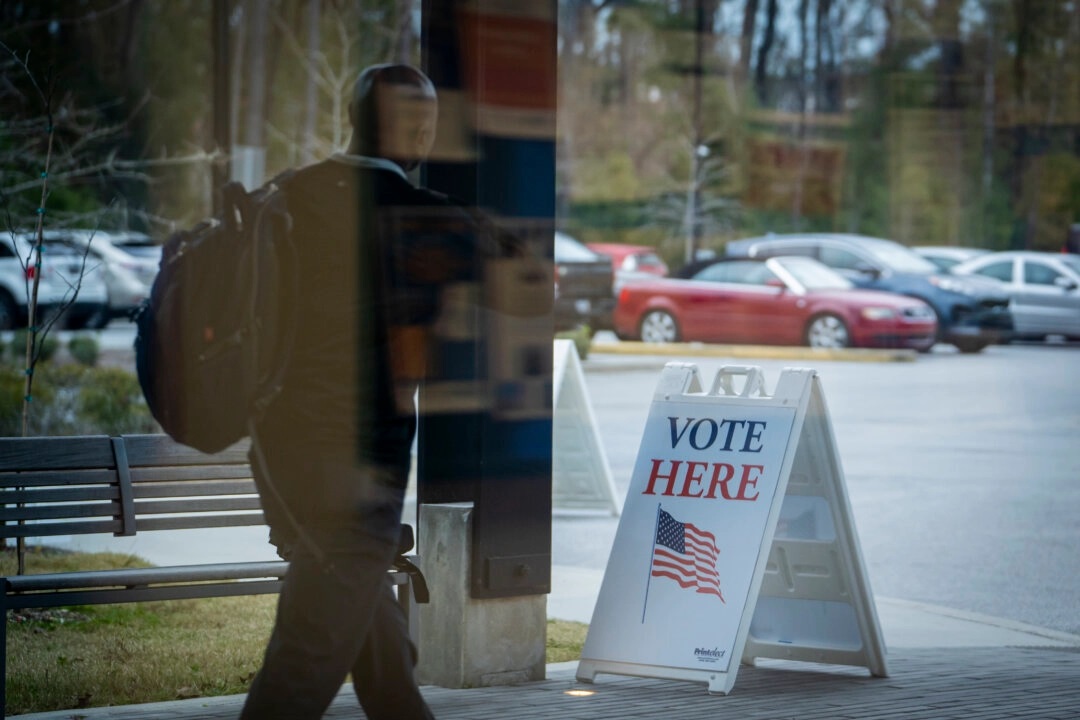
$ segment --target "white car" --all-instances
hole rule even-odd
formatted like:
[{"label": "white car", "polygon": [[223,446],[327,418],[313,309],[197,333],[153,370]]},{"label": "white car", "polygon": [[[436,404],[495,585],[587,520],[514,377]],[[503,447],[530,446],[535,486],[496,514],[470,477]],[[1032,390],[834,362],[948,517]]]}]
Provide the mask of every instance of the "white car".
[{"label": "white car", "polygon": [[44,235],[46,246],[66,245],[82,255],[89,248],[87,260],[87,276],[100,278],[107,289],[108,315],[104,322],[117,317],[129,317],[144,299],[148,297],[152,283],[159,269],[161,246],[153,243],[148,236],[138,233],[119,233],[81,229],[47,231]]},{"label": "white car", "polygon": [[1061,336],[1080,341],[1080,256],[1036,251],[1005,251],[983,255],[955,266],[953,270],[954,274],[983,276],[1001,281],[1011,298],[1011,309],[1014,320],[1015,338],[1044,338],[1048,336]]},{"label": "white car", "polygon": [[987,249],[953,246],[913,246],[911,249],[934,264],[943,272],[951,272],[953,267],[965,261],[989,253]]},{"label": "white car", "polygon": [[[56,247],[46,246],[42,255],[37,300],[39,326],[55,319],[61,327],[76,329],[89,326],[100,326],[108,321],[107,293],[103,279],[86,271],[95,261],[91,258],[86,258],[72,247],[60,245]],[[33,236],[29,234],[0,233],[0,329],[14,329],[26,326],[33,279],[38,272],[34,261]],[[62,317],[56,318],[60,310],[64,310]]]}]

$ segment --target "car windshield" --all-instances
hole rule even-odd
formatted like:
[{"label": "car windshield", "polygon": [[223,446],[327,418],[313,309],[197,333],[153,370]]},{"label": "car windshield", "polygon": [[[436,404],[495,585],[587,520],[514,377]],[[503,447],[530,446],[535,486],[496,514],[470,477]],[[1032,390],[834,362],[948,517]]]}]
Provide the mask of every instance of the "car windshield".
[{"label": "car windshield", "polygon": [[577,241],[567,236],[556,234],[555,241],[554,253],[556,261],[567,262],[586,262],[595,261],[599,256]]},{"label": "car windshield", "polygon": [[[42,255],[45,262],[50,258],[62,258],[81,257],[83,253],[67,243],[49,237],[45,237],[42,246]],[[19,255],[26,258],[32,251],[33,246],[36,241],[33,236],[20,236],[16,238],[19,245]]]},{"label": "car windshield", "polygon": [[872,255],[881,263],[893,271],[926,274],[932,274],[940,272],[937,266],[908,248],[892,242],[875,242],[865,244],[864,249]]},{"label": "car windshield", "polygon": [[841,275],[821,263],[810,258],[798,257],[778,257],[774,261],[780,265],[804,287],[809,290],[852,289],[853,284]]},{"label": "car windshield", "polygon": [[82,257],[83,251],[65,242],[50,240],[46,239],[43,245],[43,257],[66,257]]},{"label": "car windshield", "polygon": [[114,246],[133,256],[151,258],[155,258],[161,255],[161,246],[152,242],[121,241],[112,243]]},{"label": "car windshield", "polygon": [[1080,275],[1080,256],[1064,254],[1061,257],[1061,261],[1070,269],[1077,274]]},{"label": "car windshield", "polygon": [[631,264],[634,269],[647,268],[660,268],[664,266],[663,262],[655,253],[649,252],[631,255],[632,260]]}]

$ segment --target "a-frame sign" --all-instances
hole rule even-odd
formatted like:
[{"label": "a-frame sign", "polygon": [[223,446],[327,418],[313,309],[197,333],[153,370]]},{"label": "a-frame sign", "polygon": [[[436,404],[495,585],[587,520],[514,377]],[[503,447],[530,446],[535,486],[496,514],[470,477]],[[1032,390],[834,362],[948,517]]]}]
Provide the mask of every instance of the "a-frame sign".
[{"label": "a-frame sign", "polygon": [[695,364],[668,363],[658,383],[613,546],[577,672],[578,680],[591,683],[599,672],[707,682],[709,693],[727,694],[733,687],[740,662],[771,658],[863,666],[876,676],[888,676],[885,648],[855,528],[831,424],[817,372],[809,369],[784,369],[771,396],[767,395],[760,367],[723,367],[705,392]]},{"label": "a-frame sign", "polygon": [[555,514],[598,514],[619,516],[621,505],[605,451],[601,441],[585,382],[584,374],[578,354],[573,342],[567,339],[555,339],[554,344],[553,397],[552,505]]}]

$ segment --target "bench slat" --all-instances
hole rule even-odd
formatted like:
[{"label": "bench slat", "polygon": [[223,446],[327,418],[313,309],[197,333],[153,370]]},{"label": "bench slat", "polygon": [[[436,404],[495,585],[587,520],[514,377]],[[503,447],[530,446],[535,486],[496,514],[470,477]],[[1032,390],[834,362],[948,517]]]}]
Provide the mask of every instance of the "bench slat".
[{"label": "bench slat", "polygon": [[[54,471],[34,471],[22,473],[8,472],[0,473],[0,488],[86,485],[115,483],[116,473],[115,469],[99,468],[101,469],[70,469]],[[0,453],[4,449],[0,447]]]},{"label": "bench slat", "polygon": [[256,495],[256,488],[251,480],[246,481],[194,481],[178,483],[164,483],[148,485],[135,484],[133,490],[135,499],[160,498],[179,498],[224,495]]},{"label": "bench slat", "polygon": [[239,464],[248,463],[247,453],[250,443],[245,439],[218,453],[210,455],[180,444],[165,435],[122,435],[132,468],[147,466],[176,465]]},{"label": "bench slat", "polygon": [[[199,583],[68,590],[64,591],[48,591],[19,594],[9,594],[4,597],[5,608],[35,608],[173,600],[265,594],[272,594],[280,591],[282,580],[275,578],[234,581],[226,580]],[[389,571],[388,578],[392,583],[403,588],[398,592],[400,604],[409,609],[407,613],[410,624],[410,636],[415,644],[418,640],[412,599],[408,593],[409,579],[406,573],[398,571]]]},{"label": "bench slat", "polygon": [[117,500],[119,496],[118,488],[114,486],[81,486],[73,488],[53,488],[17,490],[8,490],[0,494],[0,501],[6,504],[54,503],[79,502],[98,500]]},{"label": "bench slat", "polygon": [[224,497],[219,498],[149,501],[136,501],[135,506],[136,516],[157,515],[169,513],[226,512],[232,511],[251,510],[261,511],[261,503],[257,497]]},{"label": "bench slat", "polygon": [[239,513],[224,515],[189,515],[167,516],[151,518],[137,517],[136,522],[136,532],[164,530],[199,529],[222,527],[232,527],[264,525],[266,520],[261,512],[259,513]]},{"label": "bench slat", "polygon": [[[288,569],[288,561],[264,561],[258,562],[231,563],[161,567],[152,567],[15,576],[3,578],[8,593],[29,594],[39,592],[114,587],[139,587],[170,584],[273,579],[283,579]],[[408,581],[407,573],[391,569],[388,574],[392,584],[403,585]]]},{"label": "bench slat", "polygon": [[131,474],[134,484],[179,481],[213,480],[218,479],[252,479],[252,474],[249,465],[239,465],[179,466],[139,467],[131,467]]},{"label": "bench slat", "polygon": [[163,585],[154,586],[92,589],[7,595],[4,599],[7,608],[45,608],[73,606],[129,603],[174,600],[271,594],[279,593],[283,580],[248,580],[236,582],[229,581],[191,584]]},{"label": "bench slat", "polygon": [[119,520],[103,521],[89,522],[76,522],[56,523],[52,522],[30,523],[22,525],[12,524],[6,524],[0,527],[0,537],[11,538],[50,537],[55,536],[93,534],[114,534],[122,530],[122,524]]},{"label": "bench slat", "polygon": [[150,567],[13,576],[5,578],[9,592],[30,592],[50,590],[66,590],[79,588],[122,587],[172,583],[182,583],[250,579],[279,578],[284,576],[288,563],[284,561],[266,561],[262,562],[228,563],[163,567]]},{"label": "bench slat", "polygon": [[66,518],[78,518],[101,517],[115,518],[119,513],[119,503],[105,503],[55,504],[47,506],[34,506],[26,507],[6,506],[0,507],[0,522],[13,522],[21,520],[48,520]]},{"label": "bench slat", "polygon": [[0,471],[19,471],[46,470],[70,468],[82,469],[89,468],[109,468],[113,466],[113,456],[109,436],[79,436],[77,437],[56,437],[0,438]]}]

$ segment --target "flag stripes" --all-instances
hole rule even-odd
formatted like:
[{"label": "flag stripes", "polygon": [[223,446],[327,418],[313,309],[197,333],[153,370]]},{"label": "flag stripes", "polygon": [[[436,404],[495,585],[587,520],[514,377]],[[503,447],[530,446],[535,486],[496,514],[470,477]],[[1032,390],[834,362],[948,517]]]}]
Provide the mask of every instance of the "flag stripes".
[{"label": "flag stripes", "polygon": [[651,575],[655,577],[663,577],[675,580],[682,588],[693,589],[699,593],[716,595],[724,603],[716,565],[719,553],[714,534],[699,529],[692,524],[678,522],[667,512],[660,509],[655,539]]}]

